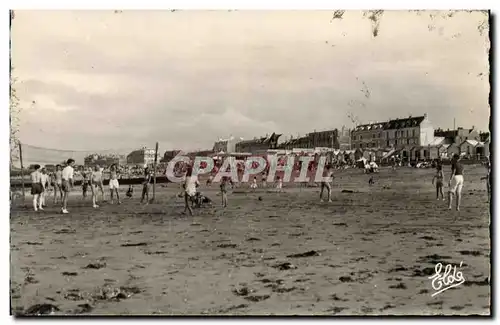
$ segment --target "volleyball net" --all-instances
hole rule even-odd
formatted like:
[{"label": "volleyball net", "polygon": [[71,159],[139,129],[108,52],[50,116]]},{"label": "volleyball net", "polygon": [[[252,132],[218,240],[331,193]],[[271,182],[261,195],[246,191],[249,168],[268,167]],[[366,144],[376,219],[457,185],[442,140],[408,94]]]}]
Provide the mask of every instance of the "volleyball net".
[{"label": "volleyball net", "polygon": [[[41,147],[23,143],[21,143],[12,150],[11,157],[11,170],[20,169],[22,163],[22,167],[26,169],[35,164],[43,166],[54,166],[58,164],[63,164],[69,159],[74,159],[77,165],[84,165],[86,160],[94,158],[96,160],[110,158],[114,158],[115,161],[120,164],[126,164],[127,155],[134,151],[141,149],[142,148],[120,148],[93,150],[67,150]],[[154,145],[148,148],[155,148]]]}]

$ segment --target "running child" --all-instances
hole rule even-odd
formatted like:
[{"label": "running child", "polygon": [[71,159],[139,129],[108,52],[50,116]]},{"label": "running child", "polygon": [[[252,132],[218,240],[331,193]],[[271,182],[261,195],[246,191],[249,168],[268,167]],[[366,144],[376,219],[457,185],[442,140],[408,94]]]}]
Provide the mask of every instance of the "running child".
[{"label": "running child", "polygon": [[67,165],[62,171],[62,182],[61,187],[63,191],[62,211],[63,214],[68,214],[67,205],[68,197],[69,193],[73,187],[74,172],[74,168],[73,167],[76,161],[72,159],[68,159],[67,164]]},{"label": "running child", "polygon": [[42,180],[42,175],[39,169],[40,169],[40,165],[35,165],[34,168],[35,169],[31,174],[31,193],[33,196],[33,205],[34,211],[42,210],[43,212],[42,203],[40,197],[43,191]]},{"label": "running child", "polygon": [[432,182],[433,186],[435,182],[436,190],[436,199],[439,200],[439,198],[440,194],[442,199],[444,202],[445,198],[443,192],[443,186],[444,174],[442,169],[442,165],[437,165],[436,169],[436,173],[433,178]]}]

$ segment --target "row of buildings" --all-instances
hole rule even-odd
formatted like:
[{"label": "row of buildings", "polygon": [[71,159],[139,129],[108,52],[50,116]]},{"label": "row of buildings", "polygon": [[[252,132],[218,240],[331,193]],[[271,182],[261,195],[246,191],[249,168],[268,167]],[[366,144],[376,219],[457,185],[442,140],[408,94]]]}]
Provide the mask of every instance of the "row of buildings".
[{"label": "row of buildings", "polygon": [[[446,158],[456,154],[475,159],[489,157],[490,147],[490,134],[480,132],[473,127],[469,129],[459,127],[455,130],[449,130],[435,129],[426,113],[422,116],[403,118],[358,125],[352,129],[345,127],[323,131],[314,131],[302,136],[295,137],[291,136],[283,138],[283,134],[274,132],[265,136],[246,140],[232,136],[226,139],[218,139],[214,144],[211,150],[206,150],[194,153],[191,155],[246,154],[262,154],[272,151],[279,151],[310,152],[314,150],[328,150],[337,154],[352,154],[356,152],[371,159],[382,159],[394,156],[410,161],[427,159]],[[109,156],[91,155],[85,158],[85,166],[91,166],[95,165],[108,166],[112,164],[143,165],[152,165],[155,160],[155,149],[143,147],[130,153],[126,156]],[[156,157],[157,162],[164,163],[169,161],[181,152],[180,150],[171,150],[164,152],[163,157]]]},{"label": "row of buildings", "polygon": [[[114,164],[119,165],[124,165],[141,166],[145,165],[152,166],[155,160],[155,149],[152,149],[145,147],[138,149],[133,151],[127,155],[109,155],[91,154],[84,158],[84,166],[88,167],[92,167],[97,165],[102,166],[109,166]],[[158,155],[157,161],[159,162],[162,158]]]},{"label": "row of buildings", "polygon": [[282,134],[275,133],[250,140],[235,139],[233,136],[228,139],[220,139],[213,145],[213,152],[259,154],[269,150],[283,149],[296,151],[327,148],[336,152],[353,150],[371,152],[380,152],[380,157],[398,156],[404,160],[415,160],[443,158],[449,157],[456,153],[471,158],[481,158],[489,156],[490,146],[490,136],[488,132],[482,133],[473,127],[469,129],[459,127],[455,130],[449,130],[435,129],[426,113],[422,116],[402,118],[359,125],[351,130],[345,127],[324,131],[315,131],[302,136],[295,137],[291,136],[281,141]]},{"label": "row of buildings", "polygon": [[351,139],[352,149],[358,149],[366,151],[375,151],[383,149],[401,157],[404,160],[414,160],[431,159],[451,157],[454,154],[459,154],[466,157],[474,159],[480,159],[485,157],[489,157],[490,145],[490,134],[480,132],[474,127],[468,129],[459,127],[455,130],[449,130],[435,129],[426,113],[422,116],[397,119],[384,122],[379,122],[359,125],[351,132]]}]

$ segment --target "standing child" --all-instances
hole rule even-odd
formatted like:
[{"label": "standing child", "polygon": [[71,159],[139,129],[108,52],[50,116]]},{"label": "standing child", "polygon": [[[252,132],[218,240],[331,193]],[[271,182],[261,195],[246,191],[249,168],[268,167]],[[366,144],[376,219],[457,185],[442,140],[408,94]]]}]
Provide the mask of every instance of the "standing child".
[{"label": "standing child", "polygon": [[227,186],[228,180],[226,176],[222,177],[220,186],[222,201],[222,205],[224,208],[227,207],[228,200],[227,197]]},{"label": "standing child", "polygon": [[257,177],[254,177],[252,184],[250,185],[251,189],[255,189],[253,190],[257,189],[258,185],[257,187]]},{"label": "standing child", "polygon": [[433,177],[432,184],[436,186],[436,199],[439,200],[439,198],[440,194],[442,199],[444,202],[445,198],[443,192],[443,186],[444,174],[442,169],[442,165],[437,165],[436,172],[435,176]]},{"label": "standing child", "polygon": [[210,187],[213,181],[213,176],[214,175],[210,174],[206,182],[207,187]]},{"label": "standing child", "polygon": [[276,186],[277,192],[281,192],[282,191],[283,183],[281,178],[279,177],[281,176],[277,176],[277,184]]},{"label": "standing child", "polygon": [[129,185],[129,187],[126,193],[126,196],[130,198],[132,198],[133,194],[133,189],[132,185]]},{"label": "standing child", "polygon": [[89,176],[90,176],[86,170],[84,168],[82,171],[82,178],[83,176],[82,185],[82,194],[84,201],[87,197],[87,195],[89,184]]}]

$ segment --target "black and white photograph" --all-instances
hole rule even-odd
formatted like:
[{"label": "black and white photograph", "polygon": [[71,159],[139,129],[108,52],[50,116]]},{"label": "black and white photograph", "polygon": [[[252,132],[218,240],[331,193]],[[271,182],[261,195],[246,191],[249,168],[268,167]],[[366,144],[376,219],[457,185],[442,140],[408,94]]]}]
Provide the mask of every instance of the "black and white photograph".
[{"label": "black and white photograph", "polygon": [[44,316],[492,316],[492,285],[493,153],[492,36],[494,12],[487,10],[309,10],[179,9],[165,8],[156,10],[99,9],[71,10],[10,9],[10,230],[10,313],[13,317]]}]

